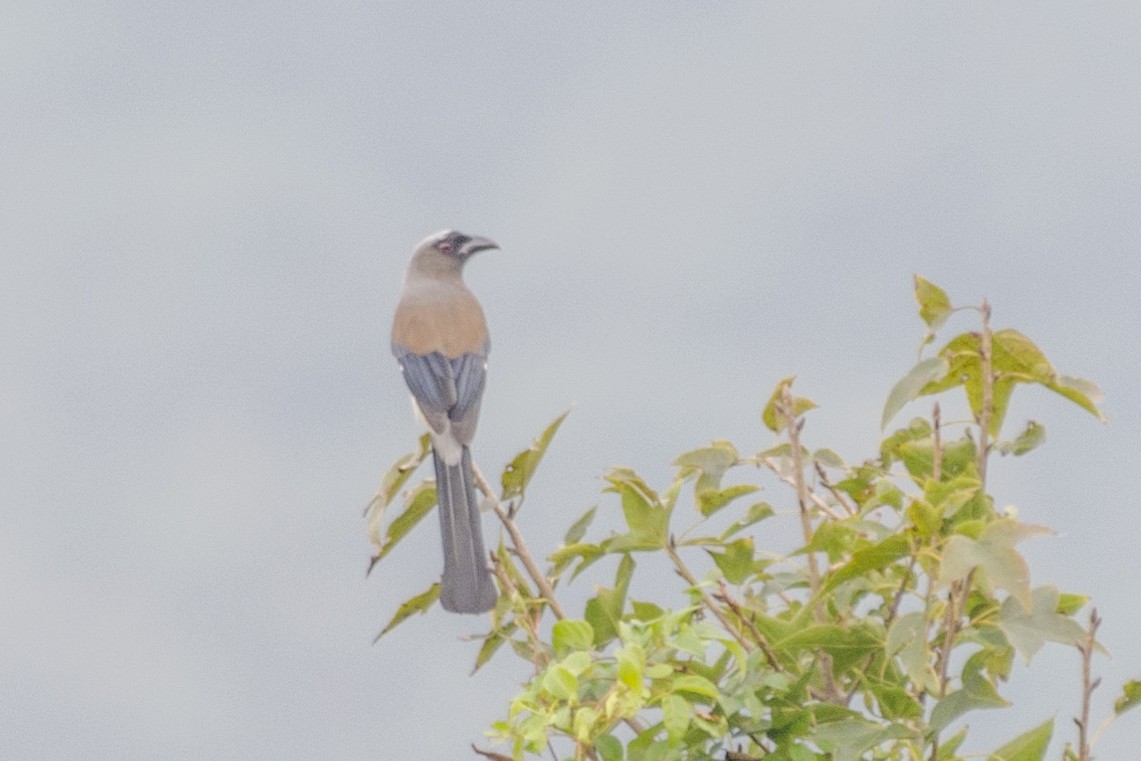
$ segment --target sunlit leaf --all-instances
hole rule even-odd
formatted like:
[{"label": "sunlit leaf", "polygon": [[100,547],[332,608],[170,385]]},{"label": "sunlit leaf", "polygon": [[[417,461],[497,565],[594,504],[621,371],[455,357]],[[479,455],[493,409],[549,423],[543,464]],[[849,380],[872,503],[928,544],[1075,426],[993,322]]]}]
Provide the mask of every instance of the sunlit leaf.
[{"label": "sunlit leaf", "polygon": [[380,541],[380,550],[375,559],[379,560],[386,556],[397,544],[406,535],[427,515],[436,504],[437,495],[434,482],[425,481],[406,494],[404,502],[404,510],[392,522],[388,527],[384,536]]},{"label": "sunlit leaf", "polygon": [[620,494],[622,510],[630,533],[608,539],[602,546],[608,552],[626,552],[640,550],[651,550],[663,548],[668,540],[669,510],[661,504],[656,494],[634,471],[624,468],[615,468],[605,477],[610,485],[606,490]]},{"label": "sunlit leaf", "polygon": [[619,623],[624,611],[629,584],[635,565],[631,556],[628,554],[623,556],[616,574],[614,589],[598,587],[595,597],[587,601],[584,616],[587,623],[592,627],[595,647],[601,647],[617,636]]},{"label": "sunlit leaf", "polygon": [[775,514],[774,509],[768,503],[762,502],[750,506],[745,516],[739,519],[729,526],[723,533],[720,538],[725,540],[737,533]]},{"label": "sunlit leaf", "polygon": [[851,717],[842,720],[819,725],[813,734],[813,740],[824,750],[830,752],[832,761],[856,761],[864,757],[865,752],[889,740],[911,736],[910,732],[902,726],[891,724],[883,725],[857,717]]},{"label": "sunlit leaf", "polygon": [[593,630],[589,623],[583,620],[563,619],[555,623],[552,628],[552,642],[557,654],[569,650],[587,650],[591,648],[594,641]]},{"label": "sunlit leaf", "polygon": [[867,576],[868,572],[882,570],[910,553],[910,542],[904,535],[896,534],[877,544],[855,551],[849,561],[830,574],[825,580],[823,590],[827,593],[843,582],[859,577]]},{"label": "sunlit leaf", "polygon": [[754,551],[753,537],[744,537],[738,540],[726,545],[723,552],[709,552],[712,558],[730,584],[742,584],[753,571]]},{"label": "sunlit leaf", "polygon": [[1104,395],[1098,385],[1092,381],[1063,375],[1059,375],[1047,386],[1052,390],[1070,400],[1097,417],[1102,423],[1108,421],[1098,406],[1104,399]]},{"label": "sunlit leaf", "polygon": [[[762,421],[766,427],[777,434],[786,427],[786,416],[780,410],[780,402],[786,389],[791,389],[794,376],[790,376],[779,381],[762,413]],[[797,418],[807,411],[815,408],[816,404],[809,399],[800,397],[792,397],[792,417]]]},{"label": "sunlit leaf", "polygon": [[1035,728],[1028,731],[1001,747],[988,757],[988,761],[1041,761],[1044,757],[1052,735],[1053,725],[1053,718]]},{"label": "sunlit leaf", "polygon": [[1141,704],[1141,680],[1130,680],[1123,685],[1122,695],[1118,697],[1114,704],[1114,713],[1118,716],[1136,707]]},{"label": "sunlit leaf", "polygon": [[928,726],[928,733],[934,735],[940,732],[956,719],[969,711],[1006,707],[1010,704],[998,694],[994,686],[981,672],[985,654],[977,653],[968,659],[963,671],[962,688],[949,694],[938,702],[933,709]]},{"label": "sunlit leaf", "polygon": [[901,379],[893,387],[886,400],[881,418],[881,429],[885,427],[905,404],[918,398],[925,387],[933,381],[945,377],[951,367],[946,359],[942,354],[922,360],[916,365]]},{"label": "sunlit leaf", "polygon": [[915,279],[915,296],[919,309],[920,316],[932,332],[939,330],[953,310],[951,303],[945,291],[930,281],[916,274]]},{"label": "sunlit leaf", "polygon": [[401,456],[386,472],[376,493],[365,509],[366,525],[366,533],[379,552],[384,545],[381,529],[386,509],[395,496],[423,461],[430,451],[429,435],[425,433],[419,437],[417,451]]},{"label": "sunlit leaf", "polygon": [[812,453],[812,458],[815,462],[824,467],[839,470],[845,470],[847,466],[843,459],[834,450],[826,448],[820,448]]},{"label": "sunlit leaf", "polygon": [[439,597],[441,584],[435,583],[424,592],[409,599],[402,603],[390,621],[375,638],[374,642],[378,640],[412,615],[418,613],[422,614],[432,607]]},{"label": "sunlit leaf", "polygon": [[722,477],[727,470],[738,462],[739,456],[734,446],[728,441],[719,440],[713,442],[710,446],[691,451],[678,456],[671,465],[678,468],[680,477],[686,479],[697,477],[696,492],[719,489]]},{"label": "sunlit leaf", "polygon": [[623,757],[623,747],[621,741],[616,738],[613,735],[607,734],[594,738],[594,748],[602,758],[602,761],[622,761]]},{"label": "sunlit leaf", "polygon": [[529,448],[520,452],[504,470],[501,481],[502,485],[502,501],[506,501],[523,494],[556,432],[569,413],[569,409],[554,420],[532,444]]},{"label": "sunlit leaf", "polygon": [[1031,594],[1031,606],[1028,610],[1012,596],[1003,602],[996,625],[1005,632],[1010,643],[1028,664],[1035,653],[1048,641],[1070,644],[1076,644],[1085,638],[1085,630],[1073,619],[1057,612],[1060,594],[1056,588],[1051,586],[1042,586],[1034,589]]},{"label": "sunlit leaf", "polygon": [[571,525],[564,537],[564,544],[571,545],[578,543],[585,534],[587,529],[593,520],[596,513],[596,507],[592,507],[581,517]]},{"label": "sunlit leaf", "polygon": [[940,583],[944,584],[964,578],[974,568],[981,567],[994,585],[1007,591],[1027,609],[1031,608],[1031,595],[1029,585],[1029,569],[1023,557],[1014,549],[1014,545],[1027,538],[1053,533],[1049,528],[1023,523],[1008,518],[998,520],[985,527],[977,540],[960,535],[953,536],[946,544],[939,579]]}]

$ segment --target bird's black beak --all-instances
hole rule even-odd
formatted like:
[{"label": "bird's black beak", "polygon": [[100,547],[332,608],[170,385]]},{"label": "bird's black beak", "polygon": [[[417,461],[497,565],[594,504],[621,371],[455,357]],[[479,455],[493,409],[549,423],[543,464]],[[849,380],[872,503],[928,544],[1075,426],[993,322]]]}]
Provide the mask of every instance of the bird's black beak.
[{"label": "bird's black beak", "polygon": [[475,236],[472,237],[461,246],[459,252],[465,259],[481,251],[492,249],[499,249],[499,245],[489,239]]}]

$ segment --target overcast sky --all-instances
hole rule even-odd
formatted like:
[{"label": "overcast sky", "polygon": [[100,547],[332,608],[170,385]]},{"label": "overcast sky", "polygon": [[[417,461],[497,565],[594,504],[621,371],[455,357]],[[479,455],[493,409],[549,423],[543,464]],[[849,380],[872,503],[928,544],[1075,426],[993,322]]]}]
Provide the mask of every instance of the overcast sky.
[{"label": "overcast sky", "polygon": [[[943,285],[958,304],[992,299],[996,326],[1015,326],[1036,340],[1060,370],[1101,382],[1110,427],[1046,391],[1016,395],[1011,426],[1031,415],[1047,427],[1049,443],[1025,459],[996,461],[991,482],[998,502],[1060,533],[1022,545],[1038,582],[1092,595],[1104,618],[1099,717],[1124,679],[1141,677],[1139,336],[1141,271],[1141,6],[1135,2],[790,3],[64,2],[0,2],[0,722],[0,756],[15,759],[459,759],[504,708],[527,669],[509,659],[468,677],[478,645],[458,639],[486,623],[436,610],[369,644],[398,603],[438,578],[441,562],[433,517],[366,581],[369,548],[360,514],[382,473],[419,433],[388,346],[388,324],[412,245],[445,226],[492,237],[502,245],[468,267],[493,329],[492,367],[474,457],[494,472],[562,410],[575,406],[536,481],[522,523],[537,553],[552,550],[568,524],[596,501],[606,467],[628,464],[664,486],[674,454],[725,437],[749,453],[772,443],[757,416],[776,380],[796,373],[798,391],[818,401],[805,437],[857,461],[875,452],[884,395],[912,363],[920,329],[910,291],[914,272]],[[1079,671],[1074,653],[1055,646],[1015,674],[1009,693],[1020,706],[979,722],[973,748],[987,751],[1051,715],[1070,740]],[[1141,722],[1131,717],[1105,734],[1101,758],[1129,758],[1141,742]],[[611,581],[609,565],[570,590]],[[662,598],[677,600],[678,581],[664,575]]]}]

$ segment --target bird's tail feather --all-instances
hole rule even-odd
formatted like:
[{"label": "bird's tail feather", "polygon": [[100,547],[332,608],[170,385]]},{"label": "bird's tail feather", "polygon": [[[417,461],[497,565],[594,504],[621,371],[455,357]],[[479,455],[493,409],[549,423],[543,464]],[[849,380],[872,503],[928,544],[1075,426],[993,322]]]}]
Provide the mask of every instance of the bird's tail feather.
[{"label": "bird's tail feather", "polygon": [[469,449],[465,445],[460,464],[449,466],[433,451],[444,557],[444,568],[440,601],[445,610],[461,613],[479,613],[490,610],[496,604],[497,590],[487,566],[487,556],[484,546]]}]

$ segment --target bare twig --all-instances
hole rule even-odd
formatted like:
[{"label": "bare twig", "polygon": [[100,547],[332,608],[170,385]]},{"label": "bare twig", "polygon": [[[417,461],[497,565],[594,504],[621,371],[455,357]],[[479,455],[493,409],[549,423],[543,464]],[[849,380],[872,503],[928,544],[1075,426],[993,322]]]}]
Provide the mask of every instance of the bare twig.
[{"label": "bare twig", "polygon": [[[799,423],[796,417],[790,389],[786,385],[783,389],[778,409],[784,420],[788,432],[793,471],[792,478],[797,495],[802,531],[805,545],[810,544],[813,536],[813,530],[809,508],[810,497],[803,471],[803,455],[799,438]],[[820,586],[820,572],[815,553],[807,551],[810,589],[814,597],[818,594]],[[823,620],[823,609],[817,606],[817,619]]]},{"label": "bare twig", "polygon": [[1096,643],[1096,632],[1101,623],[1095,607],[1090,613],[1089,625],[1084,640],[1077,644],[1077,648],[1082,658],[1082,698],[1081,717],[1074,719],[1079,731],[1078,754],[1079,761],[1092,761],[1089,731],[1090,711],[1092,695],[1094,691],[1100,684],[1101,679],[1092,679],[1092,658]]},{"label": "bare twig", "polygon": [[[860,511],[847,495],[840,491],[833,485],[828,477],[824,468],[819,462],[815,462],[815,468],[820,482],[824,487],[833,497],[842,508],[850,515],[856,515]],[[839,519],[834,514],[828,513],[834,518]]]},{"label": "bare twig", "polygon": [[726,604],[748,630],[755,640],[773,669],[779,671],[784,671],[763,634],[757,628],[752,618],[747,615],[740,605],[730,594],[726,583],[722,580],[717,598]]},{"label": "bare twig", "polygon": [[749,639],[743,636],[740,627],[734,625],[721,606],[717,605],[701,586],[699,581],[686,566],[678,554],[671,537],[665,549],[680,576],[700,595],[703,604],[721,623],[725,628],[746,650],[751,651],[755,646]]},{"label": "bare twig", "polygon": [[[810,494],[805,478],[803,456],[799,434],[802,422],[797,419],[791,390],[787,384],[783,387],[777,410],[783,418],[788,432],[795,485],[804,540],[806,547],[811,544],[814,532],[809,508]],[[811,595],[817,601],[812,610],[818,622],[825,623],[826,617],[823,603],[819,598],[821,578],[816,553],[806,550]],[[822,650],[817,653],[821,666],[821,674],[828,700],[837,703],[845,702],[845,695],[835,682],[831,655]],[[825,510],[829,515],[833,515],[830,510]]]},{"label": "bare twig", "polygon": [[933,406],[933,411],[932,415],[933,423],[933,463],[932,474],[933,480],[937,483],[941,482],[942,476],[943,448],[941,434],[941,407],[936,401]]},{"label": "bare twig", "polygon": [[[766,457],[759,460],[760,463],[765,465],[777,476],[779,480],[795,489],[797,488],[797,483],[796,478],[792,475],[785,473],[780,464],[773,457]],[[828,504],[815,493],[808,489],[807,497],[819,510],[834,520],[842,520],[842,516],[836,514]]]},{"label": "bare twig", "polygon": [[981,305],[982,329],[980,344],[980,354],[982,381],[982,397],[978,420],[980,431],[979,450],[977,454],[977,467],[980,481],[984,490],[986,485],[987,462],[989,457],[990,443],[989,427],[994,414],[994,387],[992,341],[990,321],[991,309],[988,301],[984,299]]},{"label": "bare twig", "polygon": [[492,503],[494,511],[510,535],[514,552],[519,558],[557,619],[564,619],[565,615],[555,596],[549,581],[538,566],[530,552],[515,521],[495,495],[479,468],[473,462],[473,472],[479,489]]}]

